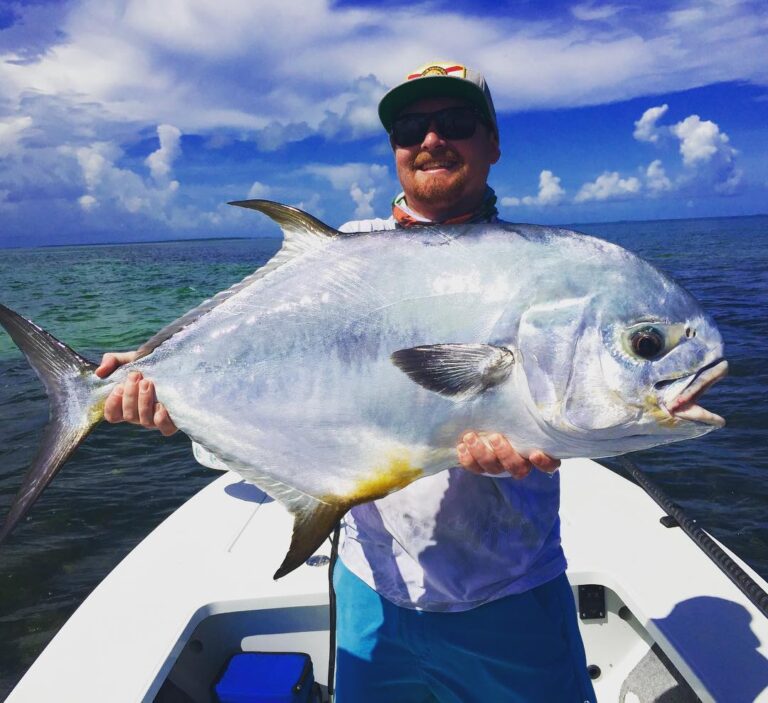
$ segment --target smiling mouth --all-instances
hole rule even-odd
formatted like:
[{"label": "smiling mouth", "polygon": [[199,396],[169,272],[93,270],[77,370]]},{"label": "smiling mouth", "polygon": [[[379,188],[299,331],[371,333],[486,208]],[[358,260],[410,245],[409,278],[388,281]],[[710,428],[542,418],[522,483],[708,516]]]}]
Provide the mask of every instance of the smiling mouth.
[{"label": "smiling mouth", "polygon": [[710,387],[727,375],[728,371],[728,362],[724,359],[719,359],[698,371],[691,381],[672,399],[662,405],[670,415],[676,418],[688,420],[723,428],[725,424],[724,419],[700,406],[695,402]]},{"label": "smiling mouth", "polygon": [[423,171],[442,170],[451,170],[457,166],[457,162],[453,161],[431,161],[427,163],[419,165],[418,169]]}]

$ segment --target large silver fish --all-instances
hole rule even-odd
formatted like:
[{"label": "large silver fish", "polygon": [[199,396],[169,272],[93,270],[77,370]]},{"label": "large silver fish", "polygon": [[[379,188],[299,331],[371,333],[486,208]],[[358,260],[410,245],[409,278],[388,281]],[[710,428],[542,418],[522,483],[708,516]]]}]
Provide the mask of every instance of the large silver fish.
[{"label": "large silver fish", "polygon": [[522,451],[538,447],[556,457],[605,457],[701,435],[725,423],[696,404],[697,396],[727,372],[721,335],[691,295],[646,262],[618,246],[568,230],[528,225],[497,224],[435,227],[344,235],[297,209],[259,199],[234,203],[264,212],[280,224],[285,236],[283,248],[265,267],[172,323],[140,348],[142,357],[102,381],[93,374],[95,365],[9,309],[0,306],[0,321],[28,358],[48,390],[51,417],[40,450],[11,509],[0,539],[19,521],[62,464],[102,418],[105,396],[135,368],[151,379],[177,426],[239,473],[288,506],[296,516],[291,546],[276,578],[299,566],[319,545],[349,507],[389,494],[421,477],[455,466],[455,446],[462,430],[501,431]]}]

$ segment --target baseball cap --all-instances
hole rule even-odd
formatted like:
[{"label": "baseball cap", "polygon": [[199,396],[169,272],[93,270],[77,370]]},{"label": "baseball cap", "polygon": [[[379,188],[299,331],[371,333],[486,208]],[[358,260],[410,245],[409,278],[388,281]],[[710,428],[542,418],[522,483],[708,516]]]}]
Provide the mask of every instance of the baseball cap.
[{"label": "baseball cap", "polygon": [[448,62],[434,62],[423,65],[408,75],[404,81],[387,92],[379,103],[378,112],[381,121],[387,132],[391,131],[393,120],[403,108],[420,99],[432,97],[453,97],[464,100],[476,107],[486,117],[498,136],[498,129],[495,110],[490,91],[483,75],[460,64]]}]

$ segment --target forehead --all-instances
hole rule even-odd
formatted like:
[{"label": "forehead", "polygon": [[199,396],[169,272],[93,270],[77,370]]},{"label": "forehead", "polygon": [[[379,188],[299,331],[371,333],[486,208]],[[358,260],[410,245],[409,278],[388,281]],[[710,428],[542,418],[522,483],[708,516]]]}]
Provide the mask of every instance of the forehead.
[{"label": "forehead", "polygon": [[458,106],[466,106],[470,105],[467,101],[451,97],[432,97],[428,98],[424,98],[409,104],[398,113],[398,116],[404,114],[430,112],[436,111],[444,108]]}]

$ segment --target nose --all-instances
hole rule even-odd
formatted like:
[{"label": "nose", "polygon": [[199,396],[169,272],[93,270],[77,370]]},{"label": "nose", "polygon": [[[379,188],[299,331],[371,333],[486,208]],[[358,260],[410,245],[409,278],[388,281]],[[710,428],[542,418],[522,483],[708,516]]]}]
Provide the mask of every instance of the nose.
[{"label": "nose", "polygon": [[422,142],[422,149],[431,150],[444,145],[446,141],[439,133],[436,128],[433,120],[429,126],[428,130]]}]

